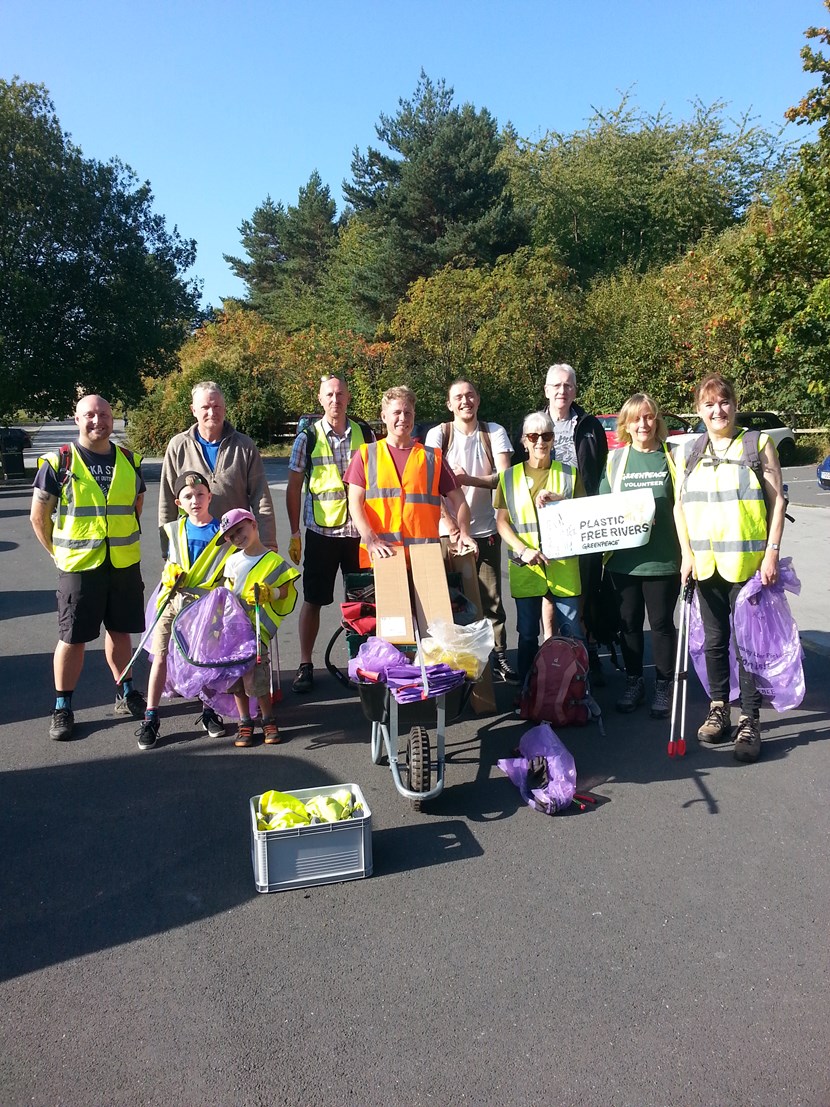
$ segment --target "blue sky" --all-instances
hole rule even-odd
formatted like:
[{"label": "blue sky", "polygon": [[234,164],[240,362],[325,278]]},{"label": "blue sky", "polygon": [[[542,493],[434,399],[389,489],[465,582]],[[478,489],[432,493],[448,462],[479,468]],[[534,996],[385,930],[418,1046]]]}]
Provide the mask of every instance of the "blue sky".
[{"label": "blue sky", "polygon": [[[577,130],[594,109],[615,107],[626,89],[645,112],[669,111],[676,120],[689,116],[692,101],[727,100],[732,117],[749,111],[771,129],[784,125],[783,112],[811,86],[798,58],[806,27],[830,21],[830,15],[819,0],[589,0],[408,0],[321,0],[297,3],[280,0],[144,0],[0,0],[0,75],[46,84],[63,126],[88,156],[104,160],[116,155],[152,184],[156,209],[199,245],[193,274],[204,281],[204,301],[219,306],[223,296],[241,294],[244,286],[232,276],[221,255],[240,253],[238,226],[267,195],[291,204],[315,167],[342,207],[341,181],[349,176],[352,150],[375,142],[374,126],[381,112],[394,113],[399,98],[412,95],[421,69],[454,87],[457,100],[488,108],[501,124],[511,121],[523,138]],[[800,140],[807,134],[791,126],[787,133]]]}]

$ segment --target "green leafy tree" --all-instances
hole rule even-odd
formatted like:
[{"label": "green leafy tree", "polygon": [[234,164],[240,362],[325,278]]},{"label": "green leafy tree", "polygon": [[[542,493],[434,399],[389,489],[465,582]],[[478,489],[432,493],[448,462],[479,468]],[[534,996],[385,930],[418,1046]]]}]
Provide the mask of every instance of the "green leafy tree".
[{"label": "green leafy tree", "polygon": [[241,241],[248,260],[224,255],[233,272],[247,285],[247,303],[274,324],[290,331],[304,328],[318,318],[318,289],[325,276],[328,259],[337,241],[336,206],[316,169],[299,192],[297,204],[285,208],[281,202],[275,203],[269,196],[240,227]]},{"label": "green leafy tree", "polygon": [[375,131],[385,150],[371,147],[362,155],[356,148],[352,163],[352,180],[343,182],[344,193],[356,216],[365,222],[377,237],[369,262],[355,276],[374,315],[390,318],[409,285],[420,276],[428,276],[450,262],[468,261],[489,264],[527,238],[505,189],[508,173],[496,164],[502,143],[495,120],[486,109],[478,111],[469,103],[455,107],[452,90],[442,80],[434,84],[422,71],[413,99],[400,101],[395,116],[381,115]]},{"label": "green leafy tree", "polygon": [[[768,203],[755,205],[743,233],[733,241],[729,255],[734,302],[742,317],[742,332],[747,351],[741,382],[744,402],[760,402],[825,421],[830,411],[830,195],[830,59],[808,44],[801,51],[805,71],[821,76],[820,83],[786,114],[797,123],[819,125],[815,141],[803,144],[788,175]],[[830,29],[810,26],[805,37],[830,45]]]},{"label": "green leafy tree", "polygon": [[500,163],[509,168],[511,190],[517,203],[534,211],[533,242],[553,247],[560,262],[573,269],[582,281],[626,267],[637,273],[677,259],[705,233],[718,232],[736,223],[754,197],[764,191],[778,163],[779,150],[773,137],[744,119],[732,130],[723,119],[723,105],[697,106],[691,119],[676,124],[668,115],[647,116],[633,109],[625,98],[615,112],[595,114],[585,128],[569,136],[551,132],[540,142],[529,144],[514,138],[506,148]]},{"label": "green leafy tree", "polygon": [[62,130],[45,87],[15,80],[0,82],[0,372],[3,382],[0,416],[24,408],[33,414],[62,417],[71,409],[79,392],[97,392],[130,405],[143,395],[142,373],[162,374],[174,367],[176,354],[197,311],[199,288],[183,276],[195,260],[195,243],[166,228],[164,217],[153,212],[150,184],[140,184],[131,170],[116,160],[105,163],[87,159]]}]

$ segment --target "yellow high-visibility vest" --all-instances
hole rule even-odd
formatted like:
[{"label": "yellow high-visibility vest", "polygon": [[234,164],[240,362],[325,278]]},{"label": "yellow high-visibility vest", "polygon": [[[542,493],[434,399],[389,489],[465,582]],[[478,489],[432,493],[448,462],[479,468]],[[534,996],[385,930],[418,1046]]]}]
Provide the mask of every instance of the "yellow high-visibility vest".
[{"label": "yellow high-visibility vest", "polygon": [[[293,611],[297,598],[297,592],[293,581],[301,575],[298,570],[284,561],[278,553],[269,550],[259,560],[248,573],[241,587],[235,582],[234,592],[245,596],[254,584],[268,584],[274,594],[270,604],[260,604],[260,623],[262,640],[267,645],[275,634],[282,620]],[[276,593],[285,584],[289,585],[288,592],[284,598],[280,598]],[[255,625],[255,611],[253,607],[249,611],[251,620]]]},{"label": "yellow high-visibility vest", "polygon": [[[767,541],[767,512],[761,483],[751,467],[743,461],[743,432],[731,442],[724,456],[705,453],[685,480],[686,451],[677,458],[677,489],[685,520],[689,541],[694,558],[696,579],[707,579],[717,571],[724,580],[739,583],[750,579],[761,565]],[[758,451],[762,454],[768,435],[759,436]]]},{"label": "yellow high-visibility vest", "polygon": [[[559,596],[578,596],[582,590],[578,558],[552,559],[545,565],[526,565],[511,549],[508,554],[508,573],[511,595],[515,598],[542,596],[548,593]],[[500,473],[499,480],[513,530],[526,547],[536,550],[540,549],[538,517],[522,464],[517,464]],[[574,496],[576,469],[568,464],[552,461],[544,489],[569,498]]]},{"label": "yellow high-visibility vest", "polygon": [[[132,460],[119,446],[115,445],[115,463],[111,482],[106,497],[73,444],[71,448],[71,461],[60,493],[52,537],[54,559],[58,568],[65,572],[78,572],[90,570],[104,563],[109,547],[109,560],[114,568],[125,568],[140,561],[140,529],[135,507],[139,496],[140,480],[137,470],[141,457],[132,454]],[[38,460],[38,465],[48,464],[60,474],[60,454],[46,454]]]},{"label": "yellow high-visibility vest", "polygon": [[[310,469],[308,480],[308,491],[311,497],[314,522],[321,527],[331,528],[344,526],[348,517],[348,500],[341,474],[336,464],[329,440],[320,419],[314,423],[315,441],[309,457]],[[350,450],[352,455],[365,441],[361,428],[355,420],[350,420]]]},{"label": "yellow high-visibility vest", "polygon": [[[178,564],[185,570],[185,580],[179,584],[179,591],[188,593],[194,598],[198,598],[221,581],[223,567],[233,548],[229,543],[224,541],[221,533],[217,532],[195,561],[191,565],[186,532],[186,517],[163,524],[168,538],[168,561]],[[161,589],[157,601],[157,607],[164,603],[168,589]]]}]

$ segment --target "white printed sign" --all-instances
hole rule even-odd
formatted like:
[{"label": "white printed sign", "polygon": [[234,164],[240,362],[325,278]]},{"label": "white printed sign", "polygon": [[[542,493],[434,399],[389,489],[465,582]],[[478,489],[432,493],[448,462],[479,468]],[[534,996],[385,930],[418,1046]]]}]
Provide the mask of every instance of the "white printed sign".
[{"label": "white printed sign", "polygon": [[649,542],[655,514],[655,502],[652,489],[644,489],[571,499],[549,503],[538,509],[541,549],[547,558],[564,558],[584,553],[606,551],[643,546]]}]

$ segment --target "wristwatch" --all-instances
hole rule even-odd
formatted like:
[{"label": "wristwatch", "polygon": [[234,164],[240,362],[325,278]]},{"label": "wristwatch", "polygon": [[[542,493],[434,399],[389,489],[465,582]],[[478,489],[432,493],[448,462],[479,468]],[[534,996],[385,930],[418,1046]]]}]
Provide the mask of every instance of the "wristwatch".
[{"label": "wristwatch", "polygon": [[780,545],[776,543],[768,543],[767,548],[770,549],[777,551],[780,551]]}]

